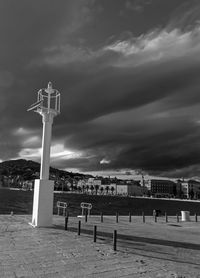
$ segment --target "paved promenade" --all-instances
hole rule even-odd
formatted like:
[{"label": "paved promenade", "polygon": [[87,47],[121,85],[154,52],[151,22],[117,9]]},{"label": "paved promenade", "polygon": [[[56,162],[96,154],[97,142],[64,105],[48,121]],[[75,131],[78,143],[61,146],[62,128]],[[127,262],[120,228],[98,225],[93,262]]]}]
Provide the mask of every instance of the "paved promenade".
[{"label": "paved promenade", "polygon": [[[187,278],[200,277],[200,222],[177,223],[175,218],[171,218],[169,223],[165,223],[163,218],[159,218],[156,224],[151,217],[146,218],[146,223],[142,223],[141,218],[135,217],[130,224],[126,217],[120,217],[117,224],[114,217],[106,217],[102,224],[99,217],[92,216],[87,223],[82,218],[82,228],[80,237],[77,233],[78,218],[69,218],[68,231],[64,231],[64,217],[54,216],[54,227],[37,229],[31,227],[28,223],[32,217],[21,215],[0,215],[0,278],[19,277],[50,277],[54,278],[59,277],[103,277],[107,278],[112,277],[141,277],[154,278],[158,277],[175,278]],[[117,251],[113,251],[111,234],[115,228],[118,233]],[[97,225],[98,235],[96,244],[94,243],[92,234],[93,225]]]}]

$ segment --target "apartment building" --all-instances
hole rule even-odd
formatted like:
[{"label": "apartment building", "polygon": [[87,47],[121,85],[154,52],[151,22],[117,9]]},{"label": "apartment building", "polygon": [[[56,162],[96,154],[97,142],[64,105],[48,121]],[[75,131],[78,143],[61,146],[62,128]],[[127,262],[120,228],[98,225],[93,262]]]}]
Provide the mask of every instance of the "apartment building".
[{"label": "apartment building", "polygon": [[174,182],[170,180],[164,179],[149,179],[147,184],[146,185],[151,195],[155,197],[174,197],[176,194],[176,186],[175,182]]},{"label": "apartment building", "polygon": [[190,199],[200,199],[200,182],[195,180],[190,179],[188,180],[178,180],[177,183],[177,196],[181,198]]}]

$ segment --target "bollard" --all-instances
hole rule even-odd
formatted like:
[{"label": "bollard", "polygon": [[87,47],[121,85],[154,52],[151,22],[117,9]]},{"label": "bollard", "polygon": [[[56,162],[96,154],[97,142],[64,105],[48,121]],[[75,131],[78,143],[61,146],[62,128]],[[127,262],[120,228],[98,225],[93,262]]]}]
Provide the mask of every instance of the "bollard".
[{"label": "bollard", "polygon": [[119,215],[117,211],[116,216],[116,223],[118,223],[118,219]]},{"label": "bollard", "polygon": [[96,242],[97,234],[97,226],[95,224],[93,231],[93,236],[94,242]]},{"label": "bollard", "polygon": [[157,222],[157,217],[156,210],[154,208],[153,213],[154,221]]},{"label": "bollard", "polygon": [[60,215],[60,208],[58,206],[57,215]]},{"label": "bollard", "polygon": [[117,249],[117,230],[114,230],[113,235],[113,250],[116,251]]},{"label": "bollard", "polygon": [[145,216],[144,212],[142,212],[143,222],[144,224],[145,222]]},{"label": "bollard", "polygon": [[66,216],[65,219],[65,230],[67,230],[68,226],[68,216]]},{"label": "bollard", "polygon": [[176,216],[177,216],[177,222],[179,222],[179,217],[178,212]]},{"label": "bollard", "polygon": [[63,216],[66,216],[67,215],[67,211],[66,208],[63,208]]},{"label": "bollard", "polygon": [[101,211],[101,221],[103,224],[103,213]]},{"label": "bollard", "polygon": [[165,218],[166,224],[168,221],[168,216],[166,211],[165,213]]},{"label": "bollard", "polygon": [[196,212],[195,215],[195,222],[198,222],[198,216]]},{"label": "bollard", "polygon": [[129,222],[131,222],[131,212],[129,212]]},{"label": "bollard", "polygon": [[85,221],[87,224],[87,219],[88,215],[87,211],[85,211]]},{"label": "bollard", "polygon": [[79,219],[78,226],[78,235],[80,235],[81,231],[81,221]]}]

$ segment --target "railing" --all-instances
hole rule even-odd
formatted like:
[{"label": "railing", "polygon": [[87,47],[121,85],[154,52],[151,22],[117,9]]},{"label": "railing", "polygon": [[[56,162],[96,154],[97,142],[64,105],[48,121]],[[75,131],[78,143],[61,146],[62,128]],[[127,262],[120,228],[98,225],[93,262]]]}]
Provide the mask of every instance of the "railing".
[{"label": "railing", "polygon": [[63,216],[67,216],[66,215],[68,204],[65,202],[57,201],[57,207],[58,211],[57,209],[57,214],[60,215],[61,210],[62,212]]}]

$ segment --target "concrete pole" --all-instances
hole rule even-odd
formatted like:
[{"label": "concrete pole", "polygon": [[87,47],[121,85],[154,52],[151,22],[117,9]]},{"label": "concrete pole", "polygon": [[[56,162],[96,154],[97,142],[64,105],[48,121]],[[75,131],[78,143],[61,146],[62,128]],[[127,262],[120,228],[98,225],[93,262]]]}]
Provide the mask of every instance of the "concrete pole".
[{"label": "concrete pole", "polygon": [[52,129],[53,119],[53,115],[50,113],[49,113],[46,112],[42,114],[43,128],[42,148],[41,160],[40,179],[43,180],[48,180],[49,178],[49,174],[50,156],[51,138]]},{"label": "concrete pole", "polygon": [[35,227],[45,227],[52,226],[53,212],[53,201],[54,181],[50,180],[49,179],[50,152],[51,142],[51,138],[53,118],[54,115],[50,112],[45,111],[41,113],[42,116],[43,126],[42,149],[41,160],[40,179],[35,180],[34,192],[33,209],[32,220],[31,225]]}]

